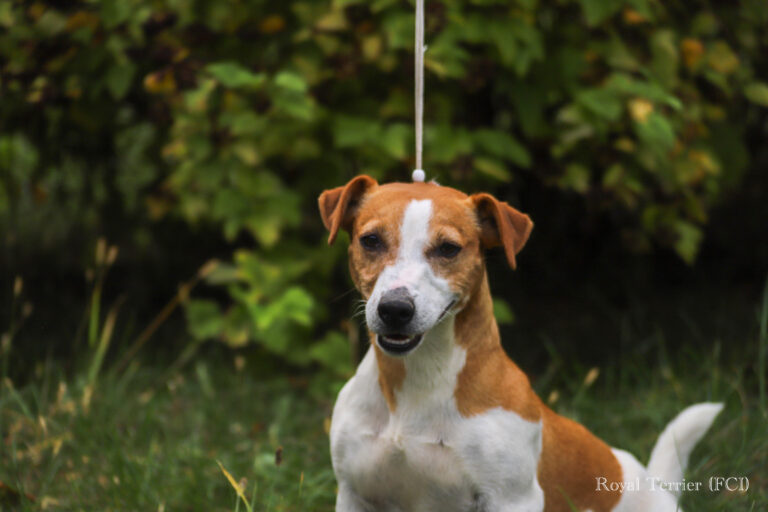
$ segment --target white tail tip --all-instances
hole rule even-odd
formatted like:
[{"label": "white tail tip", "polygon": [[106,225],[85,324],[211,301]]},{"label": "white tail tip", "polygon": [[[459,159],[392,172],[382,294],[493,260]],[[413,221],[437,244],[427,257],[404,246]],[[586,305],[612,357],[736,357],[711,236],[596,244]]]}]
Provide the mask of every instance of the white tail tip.
[{"label": "white tail tip", "polygon": [[647,469],[649,474],[667,482],[674,482],[681,481],[691,453],[695,446],[705,434],[723,408],[723,404],[707,402],[693,405],[685,409],[669,423],[661,434],[651,454]]},{"label": "white tail tip", "polygon": [[417,169],[413,171],[412,176],[412,180],[415,182],[424,182],[426,178],[425,171],[421,169]]}]

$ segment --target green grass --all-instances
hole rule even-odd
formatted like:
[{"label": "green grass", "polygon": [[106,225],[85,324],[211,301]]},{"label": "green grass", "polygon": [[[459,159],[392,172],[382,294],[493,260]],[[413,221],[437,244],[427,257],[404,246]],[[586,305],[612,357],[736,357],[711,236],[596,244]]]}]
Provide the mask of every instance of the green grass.
[{"label": "green grass", "polygon": [[[266,377],[251,364],[235,365],[229,357],[197,358],[189,368],[169,374],[167,367],[133,363],[124,373],[102,372],[89,397],[87,371],[78,372],[78,378],[64,378],[58,365],[41,365],[31,385],[17,389],[7,380],[0,394],[0,483],[0,510],[183,510],[332,511],[336,487],[328,452],[327,421],[334,395],[312,386],[309,378]],[[651,342],[651,355],[618,361],[596,372],[553,355],[549,370],[534,376],[538,393],[557,411],[580,421],[611,445],[632,451],[644,464],[662,427],[684,407],[703,400],[725,401],[726,407],[692,457],[687,479],[707,483],[711,476],[748,476],[751,488],[745,492],[696,492],[684,494],[682,506],[687,511],[763,511],[768,505],[768,414],[761,402],[756,371],[765,367],[765,331],[742,343],[724,345],[712,340],[679,340],[673,355],[661,332]],[[219,462],[241,486],[248,505],[242,502],[220,468]]]},{"label": "green grass", "polygon": [[[0,510],[17,501],[21,510],[98,510],[237,510],[236,495],[220,469],[218,461],[245,487],[245,492],[254,510],[332,510],[336,483],[330,466],[325,421],[332,404],[307,397],[306,385],[284,379],[261,382],[246,369],[239,372],[222,363],[215,367],[200,362],[192,370],[163,381],[164,369],[143,368],[125,377],[103,377],[84,408],[82,387],[61,382],[39,383],[14,392],[5,386],[0,405],[5,446],[0,457],[0,481],[21,492],[19,496],[0,493]],[[26,499],[24,492],[36,497],[34,503]],[[278,449],[282,460],[276,463]]]}]

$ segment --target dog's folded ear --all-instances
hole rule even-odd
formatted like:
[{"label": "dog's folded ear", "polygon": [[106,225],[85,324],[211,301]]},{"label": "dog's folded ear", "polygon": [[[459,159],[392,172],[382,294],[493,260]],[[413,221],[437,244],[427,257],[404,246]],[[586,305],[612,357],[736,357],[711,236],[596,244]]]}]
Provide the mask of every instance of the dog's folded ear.
[{"label": "dog's folded ear", "polygon": [[527,241],[533,228],[533,223],[529,217],[506,203],[498,200],[489,194],[481,193],[470,197],[476,211],[481,230],[481,242],[486,249],[503,245],[509,265],[514,269],[516,268],[516,254],[520,252]]},{"label": "dog's folded ear", "polygon": [[376,180],[366,175],[361,175],[354,178],[343,186],[324,191],[319,197],[318,201],[320,213],[324,224],[330,233],[328,240],[329,245],[333,243],[340,229],[350,230],[356,212],[363,197],[370,189],[375,188],[378,184]]}]

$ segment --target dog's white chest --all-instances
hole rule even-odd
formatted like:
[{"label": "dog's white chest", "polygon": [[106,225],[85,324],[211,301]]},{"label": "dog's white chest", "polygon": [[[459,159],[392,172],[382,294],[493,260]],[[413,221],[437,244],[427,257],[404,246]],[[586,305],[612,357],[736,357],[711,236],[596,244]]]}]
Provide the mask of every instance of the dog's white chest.
[{"label": "dog's white chest", "polygon": [[509,492],[523,499],[540,500],[541,491],[535,479],[536,468],[541,445],[540,424],[525,421],[515,414],[500,410],[469,419],[461,417],[455,407],[452,386],[442,395],[432,392],[425,394],[423,403],[418,395],[409,395],[409,404],[399,404],[395,412],[391,414],[379,388],[375,359],[370,352],[361,364],[356,375],[340,393],[334,413],[331,432],[331,446],[334,466],[339,482],[339,492],[354,496],[355,505],[337,510],[416,511],[438,510],[448,512],[493,510],[493,504],[502,501]]},{"label": "dog's white chest", "polygon": [[401,426],[394,421],[389,423],[379,435],[360,440],[367,447],[347,459],[348,468],[351,472],[355,488],[366,501],[380,510],[471,510],[474,492],[472,482],[464,467],[461,456],[451,444],[451,440],[439,439],[445,436],[433,430],[417,433],[410,429],[401,430]]},{"label": "dog's white chest", "polygon": [[380,391],[373,354],[369,353],[361,364],[356,376],[341,393],[334,412],[331,435],[332,451],[336,472],[368,505],[382,511],[413,510],[471,510],[474,493],[472,480],[463,465],[461,447],[456,445],[461,427],[461,419],[449,399],[439,403],[424,400],[421,410],[414,407],[402,407],[399,413],[391,414]]}]

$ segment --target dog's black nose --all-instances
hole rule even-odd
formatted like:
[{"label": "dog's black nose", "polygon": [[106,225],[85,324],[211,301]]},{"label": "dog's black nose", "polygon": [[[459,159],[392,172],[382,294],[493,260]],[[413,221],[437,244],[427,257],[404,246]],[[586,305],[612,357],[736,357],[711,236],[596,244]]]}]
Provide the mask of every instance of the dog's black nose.
[{"label": "dog's black nose", "polygon": [[404,327],[413,317],[415,312],[415,306],[412,298],[405,287],[401,287],[385,292],[381,298],[378,307],[378,312],[379,316],[386,326],[392,330]]}]

